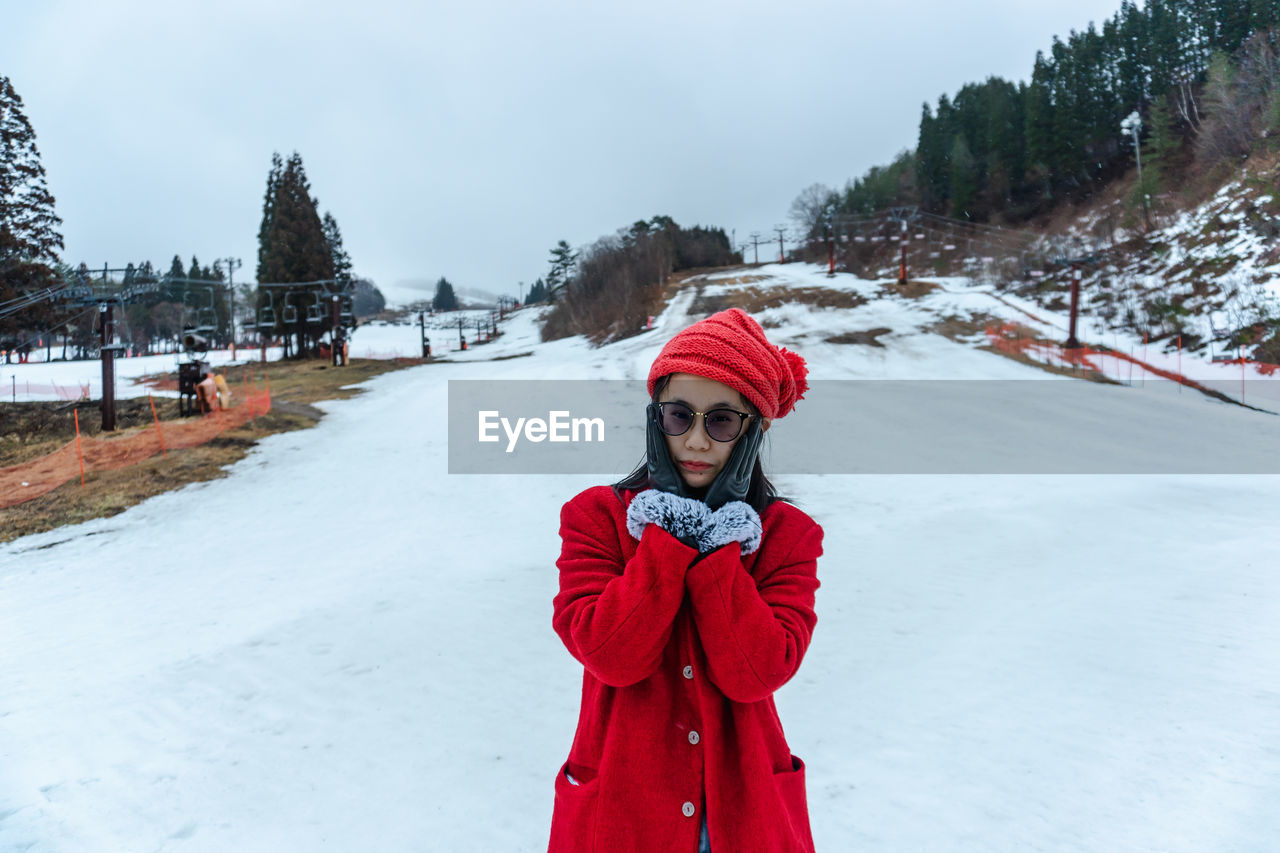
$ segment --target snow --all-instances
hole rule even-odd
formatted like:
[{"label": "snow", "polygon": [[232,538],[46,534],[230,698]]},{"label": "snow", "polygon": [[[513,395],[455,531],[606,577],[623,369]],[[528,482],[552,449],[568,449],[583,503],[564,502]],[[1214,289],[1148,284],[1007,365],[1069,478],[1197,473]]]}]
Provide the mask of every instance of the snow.
[{"label": "snow", "polygon": [[[221,480],[191,485],[110,517],[0,544],[0,849],[33,851],[546,850],[555,772],[568,752],[577,718],[581,671],[550,628],[560,504],[602,477],[448,475],[444,422],[449,379],[642,378],[663,343],[689,321],[694,288],[684,290],[646,332],[599,349],[577,339],[540,343],[535,308],[515,313],[498,341],[366,382],[363,396],[321,404],[327,416],[313,429],[268,437]],[[805,760],[812,825],[818,850],[1254,851],[1273,848],[1280,820],[1280,539],[1273,535],[1280,478],[1257,475],[782,475],[777,483],[826,528],[816,633],[801,672],[775,696],[791,749]],[[836,279],[873,300],[851,311],[789,305],[759,313],[772,339],[808,357],[815,378],[1043,379],[1041,371],[921,330],[942,315],[963,310],[1023,316],[961,279],[921,301],[878,295],[880,283]],[[1118,429],[1142,431],[1174,405],[1146,388],[1060,381],[1054,382],[1113,417]],[[1191,443],[1216,435],[1227,419],[1274,433],[1277,418],[1175,389],[1179,432]],[[765,267],[773,286],[823,286],[819,267]],[[882,348],[824,342],[835,333],[887,326]],[[372,346],[416,345],[417,327],[367,328]],[[938,426],[979,447],[988,435],[981,422]],[[1045,396],[1033,410],[1049,425],[1068,407]]]}]

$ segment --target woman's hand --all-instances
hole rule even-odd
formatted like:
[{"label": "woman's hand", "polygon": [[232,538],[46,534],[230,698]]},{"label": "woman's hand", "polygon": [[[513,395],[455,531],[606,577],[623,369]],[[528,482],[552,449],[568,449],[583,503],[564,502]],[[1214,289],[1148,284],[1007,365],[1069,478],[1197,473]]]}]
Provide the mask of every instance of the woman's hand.
[{"label": "woman's hand", "polygon": [[689,492],[670,455],[665,435],[661,430],[658,423],[659,413],[655,403],[650,403],[646,409],[647,470],[656,489],[684,497],[689,497]]},{"label": "woman's hand", "polygon": [[762,538],[762,525],[758,513],[747,503],[740,501],[731,501],[713,512],[699,536],[699,551],[707,553],[735,541],[741,543],[741,554],[750,554],[759,549]]},{"label": "woman's hand", "polygon": [[638,540],[642,538],[644,528],[651,523],[656,524],[688,546],[701,550],[699,543],[704,530],[711,522],[712,512],[702,501],[655,489],[648,489],[637,494],[628,506],[627,515],[627,528],[631,535]]},{"label": "woman's hand", "polygon": [[655,489],[639,492],[632,500],[627,510],[627,527],[632,536],[638,540],[642,538],[644,527],[651,523],[657,524],[682,542],[704,554],[735,541],[741,543],[741,553],[752,553],[759,548],[762,536],[762,527],[758,514],[746,503],[734,500],[713,512],[701,501],[672,494]]},{"label": "woman's hand", "polygon": [[718,509],[730,502],[744,500],[748,491],[752,474],[763,436],[759,418],[753,417],[734,447],[725,465],[707,491],[704,501],[713,509]]}]

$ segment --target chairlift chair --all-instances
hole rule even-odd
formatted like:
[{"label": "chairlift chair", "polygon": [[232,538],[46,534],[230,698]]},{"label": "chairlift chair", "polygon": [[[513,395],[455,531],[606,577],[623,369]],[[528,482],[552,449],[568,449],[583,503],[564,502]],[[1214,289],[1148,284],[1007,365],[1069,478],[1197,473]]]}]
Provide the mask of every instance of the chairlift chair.
[{"label": "chairlift chair", "polygon": [[283,311],[283,321],[285,325],[290,326],[296,324],[298,316],[297,307],[293,305],[285,305]]},{"label": "chairlift chair", "polygon": [[198,330],[202,332],[215,330],[217,325],[216,320],[216,312],[211,308],[202,308],[197,310],[196,319],[196,326]]}]

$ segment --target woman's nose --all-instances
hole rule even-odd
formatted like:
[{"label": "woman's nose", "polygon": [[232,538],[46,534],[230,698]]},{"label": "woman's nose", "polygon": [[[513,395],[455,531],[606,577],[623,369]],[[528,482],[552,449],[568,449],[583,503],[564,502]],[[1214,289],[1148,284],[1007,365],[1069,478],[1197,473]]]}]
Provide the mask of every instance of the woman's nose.
[{"label": "woman's nose", "polygon": [[686,446],[692,449],[705,449],[711,446],[711,440],[706,430],[705,416],[695,415],[696,421],[695,425],[685,434],[686,440],[685,442]]}]

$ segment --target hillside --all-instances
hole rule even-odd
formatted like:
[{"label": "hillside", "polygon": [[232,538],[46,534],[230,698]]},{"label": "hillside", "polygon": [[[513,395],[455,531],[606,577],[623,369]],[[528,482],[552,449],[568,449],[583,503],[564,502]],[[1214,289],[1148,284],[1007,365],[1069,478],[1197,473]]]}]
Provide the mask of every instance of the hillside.
[{"label": "hillside", "polygon": [[[1056,237],[1063,246],[1077,247],[1097,257],[1097,263],[1086,265],[1082,277],[1087,309],[1103,328],[1143,333],[1169,347],[1178,335],[1183,348],[1212,357],[1239,353],[1259,361],[1280,363],[1280,201],[1274,194],[1280,171],[1275,157],[1252,157],[1208,199],[1180,210],[1172,207],[1157,215],[1152,230],[1116,227],[1124,204],[1119,198],[1103,202],[1069,220]],[[1035,295],[1037,299],[1066,287],[1069,277],[1060,269],[1034,288],[1014,286],[1010,289]]]}]

